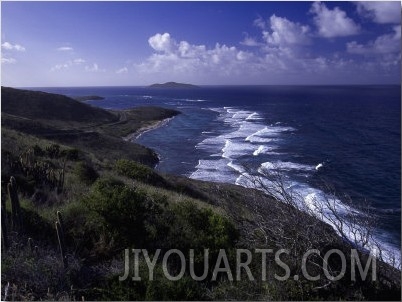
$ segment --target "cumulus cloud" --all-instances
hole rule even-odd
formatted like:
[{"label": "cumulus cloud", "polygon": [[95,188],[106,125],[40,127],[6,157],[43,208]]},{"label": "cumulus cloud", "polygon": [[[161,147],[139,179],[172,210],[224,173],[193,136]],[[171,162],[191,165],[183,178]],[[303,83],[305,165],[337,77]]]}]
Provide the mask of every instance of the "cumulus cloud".
[{"label": "cumulus cloud", "polygon": [[172,42],[173,44],[175,42],[171,40],[170,35],[169,33],[159,34],[159,33],[149,38],[148,42],[149,44],[154,50],[164,52],[170,52],[172,46]]},{"label": "cumulus cloud", "polygon": [[[277,17],[275,14],[270,17],[269,22],[270,31],[264,29],[263,34],[263,38],[265,42],[269,45],[280,46],[295,45],[299,45],[308,44],[310,41],[309,35],[310,29],[308,26],[297,23],[292,22],[287,19],[282,17]],[[260,27],[261,25],[261,21],[259,21]],[[268,27],[266,25],[264,28]]]},{"label": "cumulus cloud", "polygon": [[17,62],[16,59],[12,58],[8,58],[2,57],[1,59],[1,63],[4,64],[15,64]]},{"label": "cumulus cloud", "polygon": [[239,50],[234,46],[222,45],[218,43],[212,48],[208,48],[204,45],[195,45],[185,41],[178,42],[172,38],[169,33],[162,34],[158,33],[148,39],[148,44],[157,52],[152,55],[144,62],[135,66],[140,72],[147,73],[168,73],[172,76],[175,75],[185,75],[191,72],[206,73],[213,72],[217,75],[222,75],[235,74],[242,71],[238,66],[251,59],[252,54],[248,52]]},{"label": "cumulus cloud", "polygon": [[369,42],[365,44],[361,44],[355,41],[347,43],[347,51],[352,54],[369,55],[377,55],[381,54],[400,53],[401,49],[401,26],[394,26],[393,29],[394,33],[382,35],[378,37],[373,41],[369,41]]},{"label": "cumulus cloud", "polygon": [[360,32],[360,26],[354,22],[351,18],[348,17],[346,13],[337,7],[332,10],[327,8],[327,7],[324,3],[316,2],[312,4],[310,12],[315,15],[313,19],[315,24],[317,27],[319,36],[327,38],[331,38],[338,37],[355,35]]},{"label": "cumulus cloud", "polygon": [[396,24],[401,22],[401,5],[399,1],[366,1],[362,2],[357,2],[357,10],[360,15],[364,17],[372,20],[377,23],[383,24],[388,23],[394,23]]},{"label": "cumulus cloud", "polygon": [[[304,79],[311,82],[314,76],[318,82],[328,78],[346,80],[346,76],[338,76],[341,74],[356,77],[356,73],[350,72],[359,68],[359,64],[352,59],[346,60],[341,57],[335,57],[315,56],[306,52],[298,52],[293,49],[303,46],[310,41],[309,28],[280,17],[272,16],[264,26],[264,32],[268,32],[269,36],[265,35],[265,39],[258,50],[254,52],[241,50],[234,46],[222,45],[218,43],[214,47],[210,48],[204,45],[197,45],[191,44],[186,41],[177,42],[168,34],[157,34],[149,38],[150,45],[156,52],[140,64],[133,65],[139,74],[155,77],[189,81],[193,78],[198,80],[203,79],[209,84],[211,79],[233,83],[237,80],[239,84],[247,81],[255,83],[281,83],[285,82],[303,83]],[[297,33],[303,37],[295,37]]]},{"label": "cumulus cloud", "polygon": [[71,47],[63,46],[65,47],[60,47],[56,49],[59,51],[73,51],[73,48]]},{"label": "cumulus cloud", "polygon": [[12,44],[8,42],[3,42],[5,43],[1,44],[1,47],[6,50],[13,50],[22,52],[26,50],[25,47],[22,46],[18,44]]},{"label": "cumulus cloud", "polygon": [[258,42],[257,38],[253,37],[250,37],[247,33],[243,34],[245,35],[244,39],[240,43],[240,44],[251,47],[261,46],[261,44],[262,43]]}]

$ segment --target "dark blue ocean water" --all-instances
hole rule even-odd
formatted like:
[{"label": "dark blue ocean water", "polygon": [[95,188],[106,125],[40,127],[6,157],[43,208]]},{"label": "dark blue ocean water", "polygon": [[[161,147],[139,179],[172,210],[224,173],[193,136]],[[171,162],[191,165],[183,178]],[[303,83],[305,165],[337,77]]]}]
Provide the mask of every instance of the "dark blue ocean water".
[{"label": "dark blue ocean water", "polygon": [[292,187],[307,199],[322,193],[320,186],[323,180],[335,189],[341,202],[345,202],[348,195],[356,206],[368,200],[380,222],[375,235],[390,248],[400,251],[401,215],[401,86],[243,86],[238,87],[204,87],[197,89],[174,90],[154,89],[144,87],[46,88],[41,90],[74,96],[79,95],[99,95],[106,98],[101,101],[89,101],[92,105],[104,108],[121,109],[144,105],[152,105],[178,109],[183,113],[162,127],[143,134],[137,141],[157,151],[162,161],[157,167],[160,171],[183,175],[199,179],[244,184],[244,164],[255,173],[265,168],[278,170],[285,175]]}]

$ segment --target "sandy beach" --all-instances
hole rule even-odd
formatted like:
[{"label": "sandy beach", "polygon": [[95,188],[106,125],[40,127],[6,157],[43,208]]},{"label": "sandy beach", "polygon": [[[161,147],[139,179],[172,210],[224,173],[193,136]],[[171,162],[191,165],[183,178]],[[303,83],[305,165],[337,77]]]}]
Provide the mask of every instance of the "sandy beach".
[{"label": "sandy beach", "polygon": [[136,131],[122,138],[126,141],[133,141],[136,139],[137,139],[143,134],[149,131],[154,130],[167,124],[170,120],[174,118],[175,117],[171,117],[162,120],[150,122],[152,123],[148,125],[142,127]]}]

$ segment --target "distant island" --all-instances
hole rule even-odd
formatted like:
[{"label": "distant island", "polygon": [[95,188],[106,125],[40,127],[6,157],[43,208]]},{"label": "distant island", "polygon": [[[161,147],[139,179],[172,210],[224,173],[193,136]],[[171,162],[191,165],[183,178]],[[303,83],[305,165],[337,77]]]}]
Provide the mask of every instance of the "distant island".
[{"label": "distant island", "polygon": [[105,98],[103,97],[94,95],[91,95],[87,96],[80,96],[74,97],[72,98],[78,101],[87,101],[98,100],[102,100]]},{"label": "distant island", "polygon": [[167,82],[162,84],[158,83],[150,85],[149,87],[154,88],[198,88],[200,87],[195,85],[183,83],[171,82]]}]

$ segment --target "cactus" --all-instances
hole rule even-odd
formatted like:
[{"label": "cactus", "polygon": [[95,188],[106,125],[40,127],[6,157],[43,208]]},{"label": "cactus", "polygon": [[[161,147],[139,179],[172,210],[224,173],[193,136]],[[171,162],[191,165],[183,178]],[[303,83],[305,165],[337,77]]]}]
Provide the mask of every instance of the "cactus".
[{"label": "cactus", "polygon": [[59,221],[56,221],[55,223],[58,240],[59,245],[64,268],[67,268],[68,264],[66,255],[65,250],[64,239],[62,233],[61,225],[60,225]]},{"label": "cactus", "polygon": [[17,191],[17,187],[15,178],[11,175],[10,182],[7,187],[8,187],[8,191],[11,202],[12,208],[12,221],[13,227],[17,230],[21,230],[22,228],[22,221],[21,210]]},{"label": "cactus", "polygon": [[29,250],[32,254],[33,250],[33,239],[32,238],[28,238],[28,243],[27,241]]},{"label": "cactus", "polygon": [[[59,167],[54,166],[52,163],[41,161],[35,154],[35,150],[31,148],[20,154],[18,162],[18,167],[25,176],[29,176],[33,178],[37,184],[49,186],[51,190],[55,189],[58,194],[62,192],[64,187],[65,169],[67,158],[68,157],[64,158],[62,162],[59,162]],[[60,146],[56,145],[52,145],[46,148],[48,155],[52,158],[59,158],[60,152]]]},{"label": "cactus", "polygon": [[64,180],[65,172],[63,167],[59,173],[59,177],[57,181],[57,193],[61,193],[63,189],[64,184]]}]

